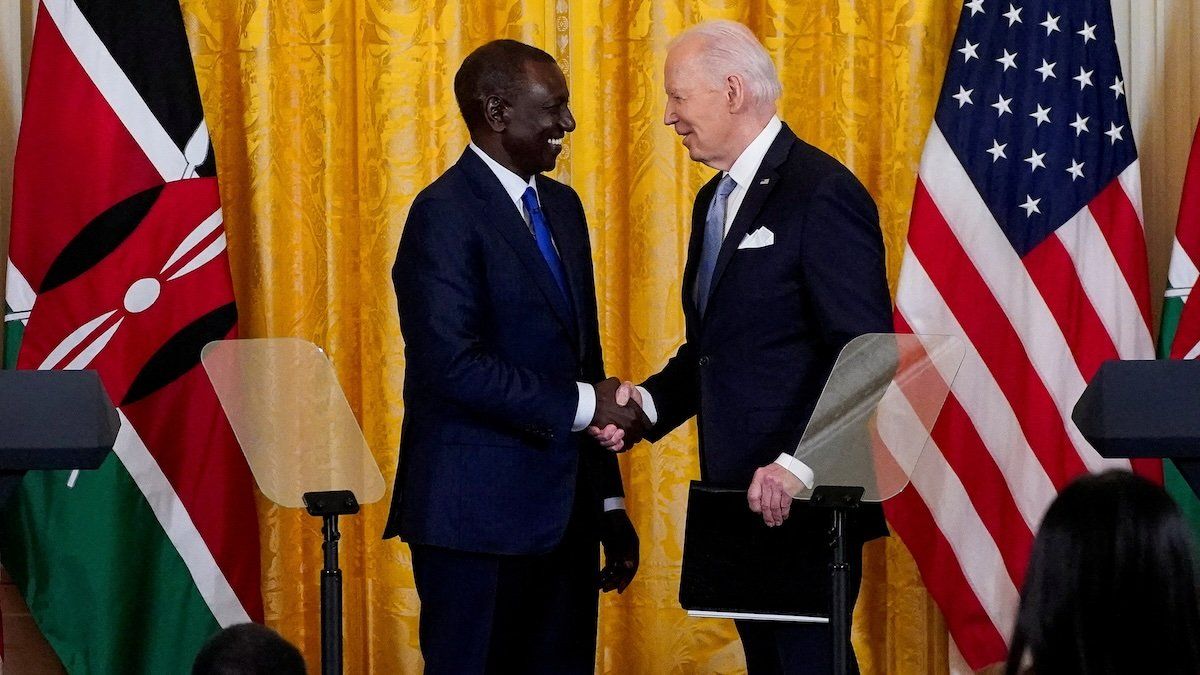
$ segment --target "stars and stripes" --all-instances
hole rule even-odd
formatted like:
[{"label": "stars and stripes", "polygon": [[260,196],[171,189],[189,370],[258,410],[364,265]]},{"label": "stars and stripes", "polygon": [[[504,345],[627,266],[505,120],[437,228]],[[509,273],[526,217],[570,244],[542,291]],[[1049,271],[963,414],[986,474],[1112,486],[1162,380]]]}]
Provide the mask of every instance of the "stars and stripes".
[{"label": "stars and stripes", "polygon": [[[889,518],[914,555],[926,584],[946,616],[954,641],[970,666],[980,668],[1005,658],[1031,543],[1043,513],[1059,489],[1081,472],[1130,466],[1129,461],[1102,460],[1071,423],[1070,412],[1088,380],[1104,359],[1152,358],[1147,267],[1136,156],[1108,1],[973,0],[964,5],[935,117],[923,154],[897,297],[896,330],[961,336],[968,345],[966,359],[914,475],[911,488],[887,505]],[[1134,469],[1154,476],[1159,464],[1138,462]]]}]

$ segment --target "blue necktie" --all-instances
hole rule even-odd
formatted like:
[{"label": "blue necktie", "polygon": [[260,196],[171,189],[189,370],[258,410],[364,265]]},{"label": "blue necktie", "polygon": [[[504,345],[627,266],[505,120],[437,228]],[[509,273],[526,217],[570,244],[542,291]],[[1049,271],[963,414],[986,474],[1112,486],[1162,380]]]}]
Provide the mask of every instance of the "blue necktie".
[{"label": "blue necktie", "polygon": [[573,311],[573,305],[567,285],[565,271],[560,258],[555,248],[547,223],[539,205],[535,189],[531,186],[522,194],[522,201],[530,216],[530,222],[537,245],[569,308]]},{"label": "blue necktie", "polygon": [[736,181],[727,173],[720,181],[707,213],[703,236],[701,256],[697,274],[694,299],[701,315],[704,314],[711,289],[710,286],[723,240],[728,197],[737,185]]}]

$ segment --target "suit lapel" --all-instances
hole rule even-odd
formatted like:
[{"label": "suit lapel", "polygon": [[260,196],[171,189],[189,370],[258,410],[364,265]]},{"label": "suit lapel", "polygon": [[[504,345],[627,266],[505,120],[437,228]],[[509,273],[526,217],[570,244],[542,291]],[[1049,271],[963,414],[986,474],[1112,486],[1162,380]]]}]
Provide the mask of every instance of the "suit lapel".
[{"label": "suit lapel", "polygon": [[554,189],[544,189],[539,183],[539,196],[545,217],[564,267],[567,285],[575,309],[574,324],[574,334],[581,339],[584,308],[588,306],[584,293],[588,286],[595,283],[586,277],[585,273],[589,269],[585,257],[592,255],[586,244],[586,239],[580,236],[586,227],[556,195]]},{"label": "suit lapel", "polygon": [[564,298],[545,261],[529,228],[495,175],[469,147],[458,163],[466,175],[481,202],[479,206],[481,220],[491,223],[510,245],[534,282],[561,322],[574,334],[578,329]]},{"label": "suit lapel", "polygon": [[776,170],[786,157],[796,137],[785,124],[780,131],[768,150],[754,178],[749,186],[735,218],[721,245],[710,286],[709,297],[711,302],[724,272],[742,241],[757,218],[768,198],[776,188],[779,182],[779,175]]}]

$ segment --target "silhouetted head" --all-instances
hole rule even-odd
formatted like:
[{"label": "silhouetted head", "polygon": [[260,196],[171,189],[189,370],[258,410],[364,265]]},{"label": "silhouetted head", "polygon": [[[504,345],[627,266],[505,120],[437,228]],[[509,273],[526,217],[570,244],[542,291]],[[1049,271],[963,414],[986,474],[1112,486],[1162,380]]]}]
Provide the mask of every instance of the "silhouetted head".
[{"label": "silhouetted head", "polygon": [[245,623],[228,627],[218,632],[208,640],[197,655],[192,670],[192,675],[305,675],[305,663],[298,649],[273,630],[260,624]]},{"label": "silhouetted head", "polygon": [[1006,672],[1015,674],[1027,668],[1038,674],[1149,673],[1200,673],[1200,615],[1190,533],[1175,503],[1161,488],[1129,472],[1111,471],[1079,478],[1065,488],[1050,506],[1034,541]]}]

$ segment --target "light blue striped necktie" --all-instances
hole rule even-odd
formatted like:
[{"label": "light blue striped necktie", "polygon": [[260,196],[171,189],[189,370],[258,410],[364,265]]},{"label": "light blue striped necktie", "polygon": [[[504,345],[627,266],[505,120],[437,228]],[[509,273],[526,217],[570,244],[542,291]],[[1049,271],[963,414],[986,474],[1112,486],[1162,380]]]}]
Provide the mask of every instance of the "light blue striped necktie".
[{"label": "light blue striped necktie", "polygon": [[694,299],[701,315],[705,312],[711,288],[711,282],[723,240],[728,198],[737,185],[731,175],[726,174],[719,183],[707,213],[703,236],[701,257],[699,263],[694,294]]}]

